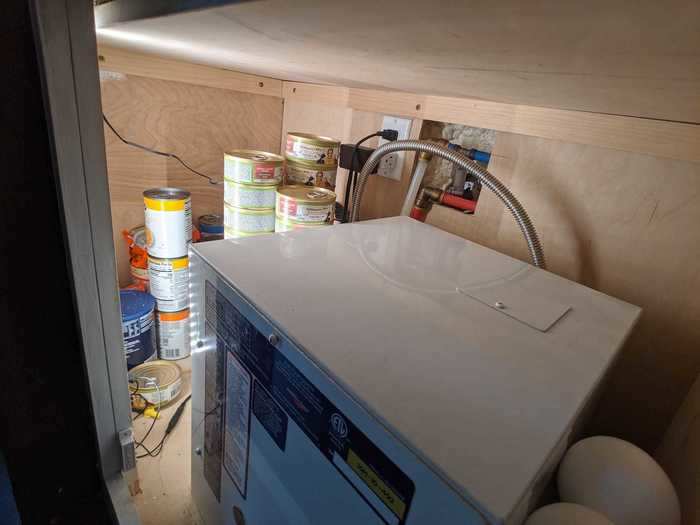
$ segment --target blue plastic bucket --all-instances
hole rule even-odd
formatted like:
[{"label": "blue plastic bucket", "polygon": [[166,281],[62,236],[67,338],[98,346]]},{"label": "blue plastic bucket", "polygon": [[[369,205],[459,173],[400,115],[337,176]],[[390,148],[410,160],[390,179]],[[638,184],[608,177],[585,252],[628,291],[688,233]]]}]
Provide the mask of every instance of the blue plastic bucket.
[{"label": "blue plastic bucket", "polygon": [[123,342],[128,369],[155,358],[156,352],[154,319],[155,299],[148,293],[136,290],[121,290],[120,295],[122,322]]}]

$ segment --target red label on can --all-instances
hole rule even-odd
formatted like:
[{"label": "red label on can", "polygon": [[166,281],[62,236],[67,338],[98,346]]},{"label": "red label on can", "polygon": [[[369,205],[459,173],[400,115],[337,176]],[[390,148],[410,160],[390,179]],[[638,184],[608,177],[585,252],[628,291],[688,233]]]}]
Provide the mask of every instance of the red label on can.
[{"label": "red label on can", "polygon": [[293,200],[282,198],[279,202],[279,212],[286,215],[296,215],[297,209],[297,202]]},{"label": "red label on can", "polygon": [[255,167],[254,180],[270,180],[275,179],[275,166],[266,166],[259,165]]}]

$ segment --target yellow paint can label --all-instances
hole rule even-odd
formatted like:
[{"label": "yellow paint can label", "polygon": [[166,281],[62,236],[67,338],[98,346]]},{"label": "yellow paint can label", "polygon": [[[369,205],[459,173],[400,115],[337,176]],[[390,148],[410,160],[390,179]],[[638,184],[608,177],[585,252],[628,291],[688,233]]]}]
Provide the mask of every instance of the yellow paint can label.
[{"label": "yellow paint can label", "polygon": [[184,191],[170,188],[157,188],[144,192],[144,206],[146,245],[148,253],[154,257],[165,258],[175,258],[187,255],[192,236],[192,222],[191,199],[189,193]]},{"label": "yellow paint can label", "polygon": [[158,352],[160,359],[167,360],[175,360],[182,359],[190,355],[190,338],[189,309],[176,312],[156,312],[156,323],[158,347]]}]

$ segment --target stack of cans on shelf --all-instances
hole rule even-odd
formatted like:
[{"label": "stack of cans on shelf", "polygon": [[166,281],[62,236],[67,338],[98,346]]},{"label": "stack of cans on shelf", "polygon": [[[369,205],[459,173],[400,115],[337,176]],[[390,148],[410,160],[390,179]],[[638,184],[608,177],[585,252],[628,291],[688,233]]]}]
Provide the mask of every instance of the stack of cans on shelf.
[{"label": "stack of cans on shelf", "polygon": [[189,192],[174,188],[156,188],[144,192],[145,216],[145,223],[148,257],[148,269],[150,284],[150,292],[156,300],[156,321],[158,354],[160,359],[171,360],[181,359],[190,356],[189,304],[189,263],[188,250],[192,237],[192,223],[191,200]]},{"label": "stack of cans on shelf", "polygon": [[297,132],[290,132],[287,136],[285,148],[285,185],[278,189],[276,197],[276,209],[275,232],[284,232],[299,229],[320,227],[333,224],[336,198],[334,193],[340,146],[340,141],[332,138]]},{"label": "stack of cans on shelf", "polygon": [[337,171],[340,146],[340,141],[332,138],[297,132],[288,132],[285,149],[285,185],[301,185],[314,186],[334,191]]},{"label": "stack of cans on shelf", "polygon": [[235,150],[224,155],[224,237],[228,239],[271,233],[275,230],[275,203],[276,191],[282,180],[284,160],[281,156],[266,152],[250,150]]}]

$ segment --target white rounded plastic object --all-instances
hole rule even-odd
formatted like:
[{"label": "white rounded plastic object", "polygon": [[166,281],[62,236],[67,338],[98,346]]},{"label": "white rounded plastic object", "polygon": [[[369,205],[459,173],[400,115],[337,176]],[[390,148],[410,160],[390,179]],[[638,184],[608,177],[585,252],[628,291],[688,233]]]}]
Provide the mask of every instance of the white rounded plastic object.
[{"label": "white rounded plastic object", "polygon": [[606,516],[616,525],[680,525],[681,520],[679,500],[673,486],[664,471],[649,455],[631,443],[613,437],[597,436],[577,442],[565,455],[560,466],[557,479],[560,497],[562,501],[586,506]]},{"label": "white rounded plastic object", "polygon": [[603,515],[598,512],[581,505],[569,503],[556,503],[540,508],[531,515],[525,523],[525,525],[615,525]]}]

